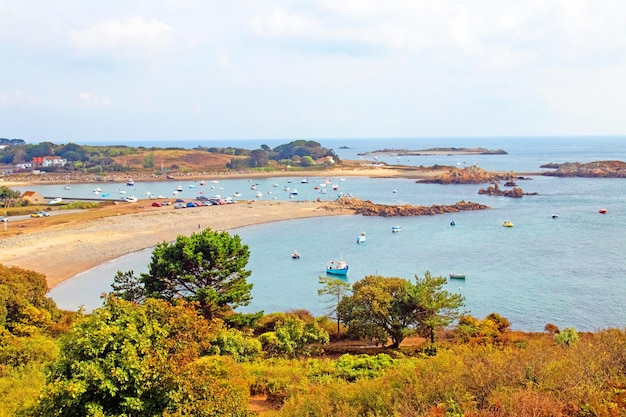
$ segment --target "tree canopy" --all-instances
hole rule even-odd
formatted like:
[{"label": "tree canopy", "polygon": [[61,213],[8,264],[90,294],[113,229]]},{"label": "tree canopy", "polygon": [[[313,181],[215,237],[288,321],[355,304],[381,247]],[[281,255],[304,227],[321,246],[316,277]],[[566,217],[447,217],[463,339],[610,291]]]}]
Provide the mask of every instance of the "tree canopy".
[{"label": "tree canopy", "polygon": [[109,296],[103,306],[76,323],[61,341],[61,354],[49,370],[48,383],[41,395],[39,403],[28,415],[41,416],[97,416],[216,415],[246,415],[248,394],[243,384],[239,387],[220,362],[228,359],[219,358],[199,360],[203,353],[207,351],[219,326],[203,319],[194,308],[182,302],[175,306],[161,300],[150,299],[142,306]]},{"label": "tree canopy", "polygon": [[238,235],[231,236],[228,232],[217,232],[208,228],[203,231],[189,236],[178,236],[175,242],[171,243],[164,242],[157,245],[153,251],[148,273],[143,273],[138,280],[131,271],[124,273],[118,272],[113,286],[115,294],[129,300],[140,301],[143,297],[164,299],[170,302],[179,299],[197,302],[206,318],[221,317],[236,307],[249,304],[252,298],[251,293],[252,285],[246,281],[251,272],[245,269],[249,258],[249,247],[242,243]]},{"label": "tree canopy", "polygon": [[353,294],[342,298],[338,307],[339,316],[349,327],[349,331],[357,335],[369,338],[383,345],[391,338],[391,347],[398,347],[407,336],[416,332],[430,337],[434,343],[434,329],[450,324],[459,315],[458,310],[463,304],[463,297],[457,294],[452,294],[440,288],[447,282],[446,277],[433,277],[427,271],[424,278],[415,277],[415,283],[405,279],[396,277],[368,276],[354,284],[352,290]]}]

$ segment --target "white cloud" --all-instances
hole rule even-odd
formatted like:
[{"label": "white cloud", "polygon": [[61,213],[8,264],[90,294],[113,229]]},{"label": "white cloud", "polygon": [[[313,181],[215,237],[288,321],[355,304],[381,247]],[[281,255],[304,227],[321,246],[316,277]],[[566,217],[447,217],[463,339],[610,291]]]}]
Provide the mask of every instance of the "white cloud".
[{"label": "white cloud", "polygon": [[108,96],[91,93],[92,92],[83,91],[78,94],[78,99],[79,103],[87,106],[96,107],[109,107],[113,105],[113,100]]},{"label": "white cloud", "polygon": [[125,21],[115,20],[109,20],[84,30],[72,30],[69,34],[72,44],[80,50],[97,53],[106,52],[114,55],[123,54],[127,56],[142,56],[156,54],[168,49],[172,46],[174,32],[170,26],[159,20],[144,21],[143,17],[135,17]]},{"label": "white cloud", "polygon": [[5,93],[0,92],[0,106],[4,107],[21,106],[29,106],[37,103],[37,97],[31,93],[20,90],[15,90],[13,91],[3,92]]}]

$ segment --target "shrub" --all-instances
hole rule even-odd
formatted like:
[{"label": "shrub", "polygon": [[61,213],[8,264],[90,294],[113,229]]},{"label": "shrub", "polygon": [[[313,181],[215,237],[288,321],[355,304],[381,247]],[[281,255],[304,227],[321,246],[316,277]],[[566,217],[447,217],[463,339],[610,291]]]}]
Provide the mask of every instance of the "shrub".
[{"label": "shrub", "polygon": [[574,328],[566,328],[562,331],[554,335],[554,339],[559,345],[566,346],[571,346],[579,341],[579,336]]}]

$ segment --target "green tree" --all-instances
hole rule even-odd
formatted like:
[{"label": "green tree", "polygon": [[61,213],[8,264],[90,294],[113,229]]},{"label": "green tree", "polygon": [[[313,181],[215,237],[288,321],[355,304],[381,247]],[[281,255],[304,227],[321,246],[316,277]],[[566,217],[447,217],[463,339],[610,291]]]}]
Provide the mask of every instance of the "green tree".
[{"label": "green tree", "polygon": [[242,243],[238,235],[231,236],[228,232],[215,232],[208,228],[203,231],[189,236],[178,236],[174,243],[163,242],[157,245],[153,251],[148,273],[144,273],[137,279],[131,271],[115,277],[114,292],[126,299],[138,301],[137,297],[143,297],[144,291],[147,297],[164,299],[170,302],[180,299],[197,302],[206,318],[221,317],[239,306],[248,305],[252,298],[251,293],[252,285],[246,281],[251,272],[245,269],[249,258],[249,247]]},{"label": "green tree", "polygon": [[0,264],[0,325],[4,326],[14,334],[27,335],[39,332],[47,332],[52,324],[53,317],[58,316],[58,311],[53,300],[45,296],[48,290],[45,276],[39,273],[17,267],[7,267]]},{"label": "green tree", "polygon": [[436,328],[446,326],[458,317],[458,309],[463,305],[463,296],[448,293],[440,288],[446,283],[445,277],[433,277],[427,271],[423,280],[416,276],[415,283],[396,277],[368,276],[352,285],[353,296],[342,297],[338,309],[341,319],[348,324],[350,332],[373,340],[377,343],[385,344],[388,338],[391,339],[391,347],[398,347],[405,338],[416,331],[429,336],[434,344],[434,332]]},{"label": "green tree", "polygon": [[[55,363],[50,367],[47,386],[42,392],[40,402],[29,414],[36,416],[147,416],[162,415],[164,411],[176,411],[185,401],[178,393],[193,389],[185,384],[189,369],[209,347],[215,330],[213,325],[198,315],[197,311],[184,302],[174,306],[161,300],[149,300],[142,306],[112,297],[107,297],[103,306],[74,324],[70,332],[61,339],[61,352]],[[203,389],[194,394],[200,400],[205,399]]]},{"label": "green tree", "polygon": [[[416,281],[413,288],[415,291],[412,295],[417,297],[418,313],[418,329],[423,336],[429,336],[431,343],[435,343],[435,330],[449,325],[460,316],[459,309],[464,305],[464,297],[459,294],[453,294],[441,288],[448,282],[444,276],[434,277],[427,270],[423,278],[415,277]],[[508,320],[499,316],[496,325],[501,326],[508,327]]]},{"label": "green tree", "polygon": [[338,312],[338,307],[341,300],[350,290],[350,284],[339,279],[331,277],[327,277],[319,276],[319,282],[323,287],[318,290],[318,296],[324,296],[325,298],[324,302],[327,306],[326,312],[328,317],[337,319],[337,334],[340,334],[340,318]]},{"label": "green tree", "polygon": [[17,190],[13,190],[5,186],[0,186],[0,200],[1,200],[4,207],[7,207],[11,202],[15,203],[16,200],[20,197],[21,193]]},{"label": "green tree", "polygon": [[301,166],[306,167],[312,166],[314,163],[314,161],[312,157],[307,155],[301,158],[300,163]]}]

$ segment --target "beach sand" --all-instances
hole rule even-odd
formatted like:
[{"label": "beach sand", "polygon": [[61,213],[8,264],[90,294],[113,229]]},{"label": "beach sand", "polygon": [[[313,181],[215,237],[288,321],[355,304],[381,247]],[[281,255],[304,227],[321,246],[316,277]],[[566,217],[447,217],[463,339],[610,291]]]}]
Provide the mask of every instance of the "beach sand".
[{"label": "beach sand", "polygon": [[328,211],[323,208],[324,203],[306,202],[251,201],[219,206],[175,209],[171,206],[157,207],[141,207],[139,202],[132,205],[140,207],[129,213],[127,207],[108,207],[103,209],[111,212],[95,218],[80,218],[50,227],[28,226],[29,222],[46,222],[52,219],[58,221],[61,216],[75,216],[63,214],[48,218],[22,221],[8,226],[12,228],[20,228],[19,234],[11,234],[0,231],[0,264],[19,267],[45,274],[49,288],[103,263],[129,253],[154,246],[159,243],[174,241],[178,235],[187,235],[208,228],[219,231],[226,231],[240,227],[284,220],[333,215],[349,214],[349,211]]}]

